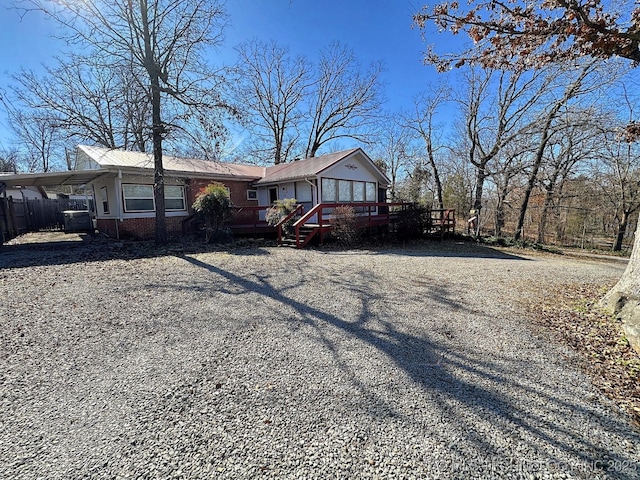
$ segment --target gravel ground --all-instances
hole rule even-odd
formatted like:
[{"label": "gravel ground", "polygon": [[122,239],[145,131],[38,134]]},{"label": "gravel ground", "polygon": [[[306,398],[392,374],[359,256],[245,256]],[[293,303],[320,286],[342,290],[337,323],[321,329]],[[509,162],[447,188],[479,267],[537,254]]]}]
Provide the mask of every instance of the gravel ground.
[{"label": "gravel ground", "polygon": [[64,242],[52,248],[26,249],[0,246],[0,479],[148,478],[379,478],[392,479],[543,478],[640,478],[640,438],[623,415],[595,389],[577,367],[576,357],[566,348],[531,332],[520,299],[554,283],[611,282],[622,274],[624,263],[504,252],[481,247],[445,243],[372,251],[295,250],[275,247],[238,249],[227,252],[179,253],[153,256],[119,244]]}]

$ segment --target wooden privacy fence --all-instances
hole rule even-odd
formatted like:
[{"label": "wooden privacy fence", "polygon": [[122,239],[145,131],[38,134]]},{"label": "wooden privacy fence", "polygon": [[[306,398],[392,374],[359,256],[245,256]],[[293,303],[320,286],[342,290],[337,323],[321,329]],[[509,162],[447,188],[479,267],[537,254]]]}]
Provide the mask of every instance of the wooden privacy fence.
[{"label": "wooden privacy fence", "polygon": [[87,210],[86,203],[81,200],[59,199],[39,199],[17,200],[10,197],[6,198],[0,197],[0,239],[3,243],[19,235],[29,232],[48,230],[64,230],[64,219],[63,212],[67,210]]}]

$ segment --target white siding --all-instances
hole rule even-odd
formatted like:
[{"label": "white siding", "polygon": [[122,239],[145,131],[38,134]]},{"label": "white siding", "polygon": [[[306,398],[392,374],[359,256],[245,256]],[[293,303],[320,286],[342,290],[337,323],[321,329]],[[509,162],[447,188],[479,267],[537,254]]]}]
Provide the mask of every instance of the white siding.
[{"label": "white siding", "polygon": [[361,161],[356,157],[351,157],[342,161],[322,172],[321,176],[327,178],[331,178],[351,180],[362,181],[377,182],[378,180],[377,176],[371,171],[368,165]]},{"label": "white siding", "polygon": [[295,189],[296,189],[295,193],[295,197],[299,203],[311,202],[313,201],[312,192],[312,188],[309,183],[302,181],[304,182],[296,182]]},{"label": "white siding", "polygon": [[296,193],[295,188],[295,184],[293,183],[278,184],[278,200],[282,200],[290,198],[295,198]]}]

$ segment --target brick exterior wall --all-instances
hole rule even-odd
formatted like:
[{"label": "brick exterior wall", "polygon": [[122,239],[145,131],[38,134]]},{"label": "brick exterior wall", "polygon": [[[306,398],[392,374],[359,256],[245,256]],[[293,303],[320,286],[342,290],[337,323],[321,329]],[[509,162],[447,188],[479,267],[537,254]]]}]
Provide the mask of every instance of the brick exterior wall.
[{"label": "brick exterior wall", "polygon": [[[123,239],[148,240],[155,238],[155,218],[126,218],[121,221],[114,219],[97,219],[97,227],[99,231],[111,237],[116,238],[118,234]],[[247,190],[251,189],[250,182],[244,181],[225,181],[221,183],[229,188],[231,201],[236,206],[257,206],[258,202],[254,200],[247,200]],[[191,179],[187,181],[185,188],[187,205],[189,216],[193,213],[191,206],[200,190],[211,184],[212,180]],[[179,239],[182,235],[182,222],[188,216],[173,216],[166,217],[167,229],[167,234],[170,240]]]},{"label": "brick exterior wall", "polygon": [[[229,188],[231,202],[236,206],[258,206],[258,200],[247,200],[247,190],[252,188],[250,182],[242,181],[220,181],[220,183]],[[197,195],[200,191],[213,182],[212,180],[193,179],[186,185],[187,193],[187,202],[191,211],[190,207],[194,202]]]}]

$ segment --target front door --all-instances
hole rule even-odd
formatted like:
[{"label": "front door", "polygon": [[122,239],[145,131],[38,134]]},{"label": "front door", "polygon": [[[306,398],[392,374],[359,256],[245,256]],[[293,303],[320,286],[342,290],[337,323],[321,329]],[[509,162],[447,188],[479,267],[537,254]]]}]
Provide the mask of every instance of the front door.
[{"label": "front door", "polygon": [[269,202],[271,205],[274,204],[275,201],[278,200],[278,191],[277,187],[270,187],[269,190]]}]

